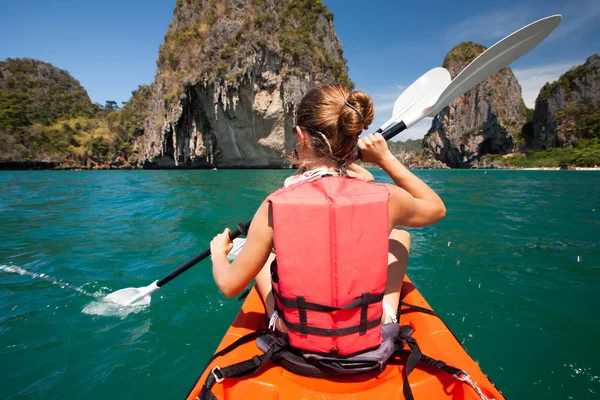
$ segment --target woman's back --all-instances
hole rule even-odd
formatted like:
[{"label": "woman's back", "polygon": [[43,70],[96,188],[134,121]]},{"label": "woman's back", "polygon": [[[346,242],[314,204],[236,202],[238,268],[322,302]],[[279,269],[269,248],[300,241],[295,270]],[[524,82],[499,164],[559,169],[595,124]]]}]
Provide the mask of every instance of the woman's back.
[{"label": "woman's back", "polygon": [[267,198],[272,216],[272,226],[277,257],[276,268],[271,267],[271,276],[275,297],[275,306],[288,329],[291,345],[306,350],[317,352],[329,352],[333,350],[339,354],[351,354],[378,346],[381,341],[380,325],[382,313],[382,301],[386,284],[388,264],[388,209],[389,189],[384,185],[372,184],[356,179],[331,175],[295,184],[277,191]]}]

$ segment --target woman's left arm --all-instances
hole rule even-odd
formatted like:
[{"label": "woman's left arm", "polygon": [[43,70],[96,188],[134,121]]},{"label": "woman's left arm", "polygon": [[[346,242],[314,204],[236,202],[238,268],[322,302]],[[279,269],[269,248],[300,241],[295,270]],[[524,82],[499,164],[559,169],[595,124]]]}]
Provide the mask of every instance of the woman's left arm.
[{"label": "woman's left arm", "polygon": [[358,178],[366,182],[374,182],[374,178],[373,176],[369,171],[355,163],[351,164],[347,166],[348,175],[352,177]]},{"label": "woman's left arm", "polygon": [[245,244],[241,251],[232,264],[230,264],[227,255],[233,246],[229,236],[229,228],[215,237],[210,244],[213,275],[215,282],[223,294],[229,298],[236,296],[254,279],[266,262],[272,249],[273,239],[273,230],[269,220],[269,202],[264,201],[257,211],[250,226]]}]

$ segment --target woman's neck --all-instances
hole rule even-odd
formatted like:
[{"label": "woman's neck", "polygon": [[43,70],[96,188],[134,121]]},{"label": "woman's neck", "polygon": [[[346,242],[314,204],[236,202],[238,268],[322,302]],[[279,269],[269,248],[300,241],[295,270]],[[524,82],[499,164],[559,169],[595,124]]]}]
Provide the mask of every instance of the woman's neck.
[{"label": "woman's neck", "polygon": [[337,170],[333,163],[322,162],[321,160],[307,163],[303,163],[301,170],[301,172],[309,171],[314,170],[321,168],[325,168],[326,169],[330,172],[336,172]]}]

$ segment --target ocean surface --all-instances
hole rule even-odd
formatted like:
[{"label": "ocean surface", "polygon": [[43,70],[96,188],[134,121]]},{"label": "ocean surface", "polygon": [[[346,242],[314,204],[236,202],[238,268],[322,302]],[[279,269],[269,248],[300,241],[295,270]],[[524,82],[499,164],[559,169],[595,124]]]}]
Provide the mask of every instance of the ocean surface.
[{"label": "ocean surface", "polygon": [[[159,399],[184,398],[239,309],[239,301],[222,297],[214,285],[208,259],[154,293],[151,306],[128,309],[109,308],[96,300],[116,289],[149,285],[208,246],[210,239],[224,228],[249,219],[266,195],[280,186],[290,170],[219,171],[64,171],[0,172],[0,399]],[[447,205],[447,218],[433,227],[411,230],[412,246],[408,275],[494,383],[509,399],[600,399],[600,171],[558,171],[434,170],[415,172],[439,193]],[[378,181],[390,181],[381,171],[373,171]]]}]

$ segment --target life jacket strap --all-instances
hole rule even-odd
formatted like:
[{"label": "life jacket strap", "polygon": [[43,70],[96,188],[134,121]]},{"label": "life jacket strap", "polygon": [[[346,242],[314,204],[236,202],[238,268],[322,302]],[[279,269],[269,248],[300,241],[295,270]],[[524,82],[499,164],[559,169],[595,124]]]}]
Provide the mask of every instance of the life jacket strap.
[{"label": "life jacket strap", "polygon": [[301,297],[294,299],[281,296],[274,286],[272,292],[280,303],[287,308],[299,309],[304,308],[305,310],[321,312],[331,312],[343,310],[348,310],[370,305],[383,301],[384,293],[370,294],[372,293],[365,293],[353,301],[341,307],[330,306],[311,302],[306,302],[302,296],[302,304],[297,300]]},{"label": "life jacket strap", "polygon": [[360,334],[364,334],[369,330],[381,325],[381,315],[372,320],[368,321],[367,322],[365,314],[365,323],[363,323],[362,314],[361,317],[361,324],[344,328],[334,328],[330,329],[326,328],[320,328],[301,324],[303,323],[297,324],[293,323],[287,320],[283,314],[280,314],[279,318],[281,318],[285,325],[289,330],[293,330],[299,332],[304,335],[328,336],[337,337],[350,335],[358,333]]},{"label": "life jacket strap", "polygon": [[[344,306],[338,307],[320,304],[306,301],[304,296],[298,296],[294,299],[281,296],[277,289],[273,285],[272,292],[276,298],[278,303],[288,308],[297,309],[300,323],[296,324],[286,320],[284,313],[277,307],[280,317],[288,329],[298,332],[303,336],[311,335],[336,337],[349,335],[357,333],[360,335],[366,334],[368,330],[379,326],[381,322],[381,316],[370,321],[368,319],[368,309],[369,305],[379,303],[383,301],[384,293],[364,293],[358,298]],[[358,325],[344,328],[324,328],[309,326],[307,319],[307,311],[326,312],[333,312],[343,310],[351,310],[361,308],[360,321]]]}]

